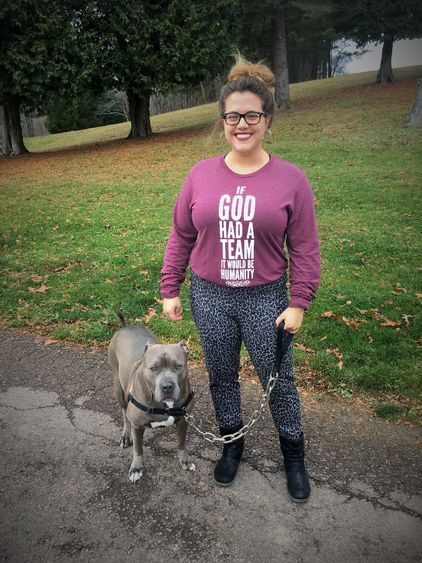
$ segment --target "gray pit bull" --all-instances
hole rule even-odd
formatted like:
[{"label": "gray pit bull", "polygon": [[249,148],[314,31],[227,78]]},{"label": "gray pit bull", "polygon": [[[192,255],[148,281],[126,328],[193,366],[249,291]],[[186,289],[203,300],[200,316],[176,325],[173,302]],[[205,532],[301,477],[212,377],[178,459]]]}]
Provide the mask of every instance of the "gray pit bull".
[{"label": "gray pit bull", "polygon": [[121,434],[120,447],[125,448],[133,444],[133,460],[129,470],[129,480],[135,483],[143,476],[143,436],[146,427],[167,426],[176,423],[177,447],[177,454],[183,469],[191,471],[196,470],[185,447],[187,425],[183,412],[190,413],[193,407],[193,397],[188,378],[187,364],[188,350],[184,342],[176,344],[160,344],[154,334],[145,327],[139,325],[127,326],[122,314],[118,313],[123,327],[112,337],[108,350],[108,359],[113,375],[115,397],[122,408],[123,420],[123,430]]}]

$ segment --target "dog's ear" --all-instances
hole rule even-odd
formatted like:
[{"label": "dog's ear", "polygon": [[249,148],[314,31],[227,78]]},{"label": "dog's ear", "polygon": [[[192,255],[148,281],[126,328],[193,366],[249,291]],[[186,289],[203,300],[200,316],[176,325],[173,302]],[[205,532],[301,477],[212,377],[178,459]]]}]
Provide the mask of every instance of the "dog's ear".
[{"label": "dog's ear", "polygon": [[145,344],[144,353],[151,347],[154,346],[154,343],[150,342],[148,342]]},{"label": "dog's ear", "polygon": [[188,356],[189,352],[189,350],[185,342],[184,341],[180,341],[178,344],[182,349],[185,355]]}]

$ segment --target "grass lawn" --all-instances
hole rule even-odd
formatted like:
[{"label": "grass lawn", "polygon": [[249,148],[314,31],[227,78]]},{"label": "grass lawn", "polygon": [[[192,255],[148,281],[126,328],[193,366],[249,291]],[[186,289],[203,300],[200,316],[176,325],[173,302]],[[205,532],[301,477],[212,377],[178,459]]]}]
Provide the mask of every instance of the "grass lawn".
[{"label": "grass lawn", "polygon": [[[184,176],[197,160],[227,150],[222,140],[210,133],[216,117],[216,103],[153,117],[152,124],[155,134],[147,140],[126,140],[128,123],[25,140],[32,154],[0,161],[1,266],[1,294],[0,317],[3,326],[21,327],[53,338],[102,345],[117,327],[116,307],[121,308],[130,320],[144,320],[163,340],[188,339],[194,357],[201,358],[198,337],[190,315],[186,284],[183,290],[185,321],[176,324],[161,318],[158,286],[163,251],[170,227],[172,207]],[[403,125],[415,98],[416,78],[422,74],[422,66],[396,71],[398,82],[387,86],[374,85],[375,72],[292,85],[293,111],[277,116],[268,150],[304,168],[314,188],[322,249],[322,281],[319,293],[296,340],[297,364],[309,367],[316,381],[347,397],[358,386],[390,396],[422,399],[420,308],[422,293],[419,280],[421,273],[421,212],[422,131],[408,129]]]}]

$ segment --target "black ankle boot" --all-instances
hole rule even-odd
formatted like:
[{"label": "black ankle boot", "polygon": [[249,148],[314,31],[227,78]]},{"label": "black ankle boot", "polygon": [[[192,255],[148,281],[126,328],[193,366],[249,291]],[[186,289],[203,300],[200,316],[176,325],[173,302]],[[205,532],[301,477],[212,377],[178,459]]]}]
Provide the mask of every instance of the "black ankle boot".
[{"label": "black ankle boot", "polygon": [[303,433],[298,440],[291,440],[280,436],[280,444],[284,459],[284,466],[287,478],[287,486],[289,494],[292,500],[296,502],[306,502],[310,495],[310,485],[304,462],[304,444]]},{"label": "black ankle boot", "polygon": [[[224,444],[222,456],[215,467],[214,474],[215,482],[221,486],[230,486],[234,480],[243,451],[244,447],[244,439],[243,437],[230,444]],[[231,429],[219,427],[221,436],[225,436],[236,432],[242,428],[244,424]]]}]

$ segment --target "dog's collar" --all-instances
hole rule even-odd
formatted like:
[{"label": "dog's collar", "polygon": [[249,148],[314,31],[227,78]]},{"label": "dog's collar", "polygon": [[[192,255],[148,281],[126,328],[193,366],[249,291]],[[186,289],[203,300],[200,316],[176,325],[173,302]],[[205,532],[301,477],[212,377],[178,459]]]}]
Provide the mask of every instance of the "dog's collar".
[{"label": "dog's collar", "polygon": [[135,399],[132,394],[129,394],[128,401],[134,404],[137,408],[146,413],[150,415],[161,415],[172,416],[176,418],[183,417],[187,414],[186,409],[195,394],[191,390],[184,404],[178,407],[174,408],[153,408],[144,406]]}]

